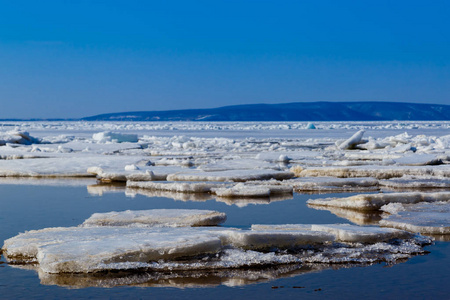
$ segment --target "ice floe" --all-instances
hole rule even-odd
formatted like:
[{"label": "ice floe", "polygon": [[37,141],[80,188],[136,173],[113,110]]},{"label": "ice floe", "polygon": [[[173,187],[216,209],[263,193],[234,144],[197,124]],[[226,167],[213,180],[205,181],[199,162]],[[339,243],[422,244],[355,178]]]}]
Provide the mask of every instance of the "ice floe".
[{"label": "ice floe", "polygon": [[312,167],[296,169],[295,166],[290,169],[296,174],[294,175],[301,177],[324,177],[329,176],[341,178],[364,177],[371,177],[379,179],[387,179],[397,177],[401,177],[405,175],[416,176],[450,177],[450,165],[444,165],[429,167],[431,166],[392,166],[370,165],[364,165],[366,166],[344,167]]},{"label": "ice floe", "polygon": [[388,193],[366,194],[361,194],[349,197],[339,198],[309,199],[307,203],[310,205],[325,206],[352,209],[364,211],[368,211],[379,210],[383,205],[391,203],[414,204],[414,203],[425,202],[450,201],[450,192],[422,193],[424,192],[412,192],[406,193]]},{"label": "ice floe", "polygon": [[[379,261],[393,261],[423,252],[422,246],[431,240],[412,235],[400,230],[357,226],[344,224],[326,225],[253,225],[251,230],[220,227],[173,227],[181,226],[218,224],[224,220],[226,215],[211,211],[163,210],[152,211],[130,211],[95,214],[79,227],[62,227],[28,231],[5,241],[2,249],[8,261],[18,263],[38,263],[40,270],[46,273],[87,273],[110,270],[148,269],[159,270],[183,270],[237,268],[266,264],[280,264],[310,262],[352,262],[367,263]],[[281,249],[290,249],[291,254],[284,253]],[[393,238],[396,242],[390,243]],[[329,253],[339,254],[334,256]]]},{"label": "ice floe", "polygon": [[445,202],[422,203],[414,204],[405,204],[395,203],[395,205],[389,204],[382,207],[380,209],[390,214],[383,214],[383,218],[380,222],[381,226],[396,228],[413,232],[419,232],[423,234],[430,234],[435,235],[450,234],[450,202]]},{"label": "ice floe", "polygon": [[106,167],[92,166],[87,169],[88,173],[96,176],[100,180],[106,182],[125,182],[129,180],[132,181],[163,181],[167,179],[168,175],[186,170],[187,169],[182,167],[176,166],[166,166],[168,167],[145,165],[141,167],[138,161],[136,164],[126,165],[121,168],[117,166],[118,163],[115,164],[117,167],[113,167],[109,166]]},{"label": "ice floe", "polygon": [[378,185],[385,187],[397,189],[423,189],[450,188],[450,178],[443,178],[428,176],[403,176],[399,178],[392,178],[388,180],[380,180]]},{"label": "ice floe", "polygon": [[287,224],[285,225],[252,225],[252,230],[268,230],[291,231],[303,231],[324,232],[332,235],[336,241],[347,242],[373,243],[386,241],[392,239],[399,238],[403,239],[412,237],[410,233],[400,230],[386,228],[350,225],[351,224],[314,224],[310,225],[300,224]]},{"label": "ice floe", "polygon": [[212,193],[220,197],[228,197],[232,198],[237,197],[269,197],[278,194],[292,194],[293,190],[291,186],[269,185],[248,185],[241,183],[239,183],[229,188],[225,187],[212,188]]},{"label": "ice floe", "polygon": [[199,170],[188,171],[171,174],[167,175],[167,180],[172,181],[204,181],[243,182],[253,180],[262,180],[275,179],[280,180],[292,178],[295,175],[291,172],[287,171],[261,170],[255,169],[253,170],[232,170],[209,172],[197,171]]},{"label": "ice floe", "polygon": [[295,191],[318,191],[322,192],[327,191],[327,192],[332,191],[334,192],[341,191],[372,190],[378,189],[378,180],[370,177],[352,178],[319,177],[303,177],[297,178],[283,181],[282,183],[293,187]]},{"label": "ice floe", "polygon": [[219,187],[223,186],[223,183],[188,182],[162,182],[140,181],[127,181],[127,187],[132,188],[139,188],[157,191],[167,191],[179,193],[210,193],[213,188]]},{"label": "ice floe", "polygon": [[152,209],[154,210],[134,211],[129,210],[121,212],[95,213],[81,225],[85,227],[100,226],[150,226],[155,227],[159,226],[163,227],[167,226],[174,227],[214,226],[218,225],[226,221],[226,215],[217,211],[201,210],[166,209]]}]

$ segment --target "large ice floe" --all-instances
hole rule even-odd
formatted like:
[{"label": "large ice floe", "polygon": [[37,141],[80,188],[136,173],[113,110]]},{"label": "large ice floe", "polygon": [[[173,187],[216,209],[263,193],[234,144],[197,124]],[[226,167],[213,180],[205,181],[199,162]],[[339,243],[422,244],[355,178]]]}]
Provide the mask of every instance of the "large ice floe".
[{"label": "large ice floe", "polygon": [[[437,235],[445,235],[450,234],[450,192],[422,193],[406,193],[361,194],[354,196],[342,198],[336,198],[314,199],[308,200],[308,204],[312,207],[324,207],[336,214],[353,221],[356,223],[361,223],[352,219],[356,218],[363,219],[366,212],[380,211],[384,212],[376,222],[371,222],[382,226],[396,228],[418,233]],[[355,210],[361,213],[351,212]],[[362,223],[367,224],[367,221]]]},{"label": "large ice floe", "polygon": [[440,235],[446,235],[450,234],[450,201],[445,202],[424,203],[412,204],[404,204],[398,203],[383,205],[380,209],[388,214],[383,214],[383,218],[380,222],[381,226],[397,228],[414,232],[419,232],[423,234]]},{"label": "large ice floe", "polygon": [[3,253],[10,263],[18,264],[37,263],[40,271],[47,273],[89,273],[108,270],[140,270],[169,271],[218,269],[229,269],[265,265],[316,263],[355,263],[364,264],[384,261],[390,263],[424,252],[423,245],[431,243],[430,239],[408,233],[402,230],[374,227],[363,227],[346,224],[318,225],[253,225],[250,230],[213,226],[225,221],[225,215],[219,212],[195,210],[149,210],[147,211],[130,211],[95,214],[78,227],[62,227],[28,231],[5,241],[2,249]]},{"label": "large ice floe", "polygon": [[341,198],[333,197],[335,198],[313,199],[307,201],[309,205],[326,206],[359,210],[364,211],[368,211],[379,210],[383,205],[391,203],[414,204],[414,203],[425,202],[450,201],[450,192],[438,192],[434,193],[414,192],[408,193],[388,193],[366,194],[361,194],[349,197]]}]

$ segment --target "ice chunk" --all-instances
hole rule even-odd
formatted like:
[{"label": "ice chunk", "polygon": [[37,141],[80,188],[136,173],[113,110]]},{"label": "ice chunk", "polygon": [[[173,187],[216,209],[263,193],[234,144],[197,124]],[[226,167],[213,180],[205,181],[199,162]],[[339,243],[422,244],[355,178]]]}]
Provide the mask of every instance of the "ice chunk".
[{"label": "ice chunk", "polygon": [[[333,237],[328,234],[315,232],[244,232],[232,229],[192,228],[158,228],[90,227],[72,227],[70,228],[52,228],[24,233],[5,241],[3,249],[8,260],[26,258],[37,261],[44,272],[51,273],[83,273],[111,269],[123,268],[123,263],[129,268],[141,267],[153,261],[171,260],[181,257],[190,257],[218,252],[225,245],[231,245],[248,249],[266,249],[272,247],[289,248],[310,243],[323,243]],[[249,264],[249,260],[239,263],[235,262],[235,266]]]},{"label": "ice chunk", "polygon": [[308,123],[306,127],[306,129],[316,129],[316,126],[312,123]]},{"label": "ice chunk", "polygon": [[146,226],[175,227],[200,226],[214,226],[222,223],[226,221],[226,215],[217,211],[203,210],[173,209],[155,209],[149,210],[133,211],[129,210],[121,212],[95,213],[82,224],[84,227],[99,226],[131,226],[135,225]]},{"label": "ice chunk", "polygon": [[203,202],[204,201],[213,199],[212,195],[208,193],[192,193],[178,192],[159,190],[155,190],[143,188],[132,188],[128,187],[125,192],[126,196],[131,197],[135,197],[137,194],[152,198],[155,197],[162,197],[176,200],[185,201],[199,201]]},{"label": "ice chunk", "polygon": [[28,132],[24,131],[19,131],[13,130],[15,131],[10,131],[3,133],[0,132],[0,146],[3,146],[9,143],[16,144],[28,145],[35,144],[40,142],[40,140],[31,136]]},{"label": "ice chunk", "polygon": [[125,164],[135,163],[138,158],[131,156],[126,156],[94,155],[90,156],[76,155],[70,157],[40,158],[32,159],[10,160],[0,160],[0,177],[45,177],[49,178],[64,177],[93,177],[93,174],[88,172],[88,168],[94,165],[101,169],[105,165]]},{"label": "ice chunk", "polygon": [[450,234],[450,202],[435,202],[433,203],[423,203],[411,205],[402,205],[402,208],[396,207],[382,206],[383,210],[392,214],[383,218],[380,222],[381,226],[396,228],[413,232],[418,232],[424,234],[433,234],[437,235],[442,234]]},{"label": "ice chunk", "polygon": [[311,167],[299,169],[296,173],[296,176],[303,177],[313,177],[328,176],[344,178],[359,177],[373,177],[379,179],[387,179],[397,177],[401,177],[405,175],[416,176],[429,176],[450,177],[450,165],[444,165],[429,167],[431,166],[391,166],[369,165],[364,166],[346,167]]},{"label": "ice chunk", "polygon": [[424,193],[420,193],[388,193],[368,194],[364,194],[343,198],[335,198],[313,199],[308,200],[307,203],[311,205],[327,206],[352,209],[365,211],[378,210],[384,205],[390,203],[414,203],[425,202],[446,201],[450,201],[450,192]]},{"label": "ice chunk", "polygon": [[351,137],[338,145],[337,145],[339,149],[345,150],[348,149],[353,149],[357,144],[361,143],[362,138],[365,132],[365,130],[360,130]]},{"label": "ice chunk", "polygon": [[193,171],[183,172],[168,175],[167,178],[168,181],[210,181],[243,182],[253,180],[266,180],[274,178],[275,179],[280,180],[292,178],[295,175],[291,172],[284,171],[266,170],[258,170],[233,170],[210,172]]},{"label": "ice chunk", "polygon": [[252,229],[257,231],[262,230],[293,231],[300,231],[323,232],[333,235],[333,240],[344,242],[373,243],[385,241],[395,238],[405,239],[411,237],[410,233],[400,230],[390,229],[377,227],[359,226],[347,224],[314,224],[310,225],[302,224],[288,224],[284,225],[252,225]]},{"label": "ice chunk", "polygon": [[96,141],[101,143],[110,142],[116,143],[129,142],[134,143],[138,142],[138,136],[135,134],[127,134],[115,132],[106,131],[93,134],[92,138]]},{"label": "ice chunk", "polygon": [[276,194],[269,197],[236,197],[232,198],[228,197],[222,197],[218,196],[214,199],[219,202],[222,202],[228,205],[235,205],[239,207],[245,207],[249,205],[266,205],[274,202],[288,200],[293,199],[293,198],[292,194]]},{"label": "ice chunk", "polygon": [[399,165],[421,166],[422,165],[435,165],[442,164],[442,161],[433,154],[412,154],[404,156],[394,159],[395,163]]},{"label": "ice chunk", "polygon": [[186,169],[178,166],[170,166],[166,167],[158,166],[141,166],[136,169],[132,167],[117,168],[112,166],[100,167],[88,167],[87,172],[96,176],[100,180],[104,182],[111,182],[118,181],[116,182],[135,181],[159,181],[166,180],[168,175],[173,173],[180,172]]},{"label": "ice chunk", "polygon": [[37,258],[41,268],[48,273],[67,273],[92,272],[106,269],[101,264],[106,264],[125,262],[142,262],[157,261],[161,259],[174,259],[180,257],[186,257],[209,253],[215,253],[222,248],[221,241],[218,237],[211,234],[197,231],[187,228],[187,230],[179,229],[175,230],[166,228],[156,229],[145,229],[135,230],[128,228],[77,228],[83,231],[83,237],[89,237],[62,243],[51,243],[39,247]]},{"label": "ice chunk", "polygon": [[[257,228],[250,231],[231,228],[209,227],[132,227],[110,226],[52,228],[30,231],[6,240],[2,249],[6,260],[20,263],[37,262],[41,270],[48,273],[86,273],[109,270],[122,270],[142,268],[157,270],[194,270],[241,267],[262,264],[275,264],[305,261],[318,263],[347,262],[370,263],[383,260],[393,262],[397,259],[409,258],[412,253],[423,253],[422,245],[431,241],[409,235],[405,240],[398,240],[394,243],[380,243],[365,245],[352,242],[358,238],[370,242],[397,237],[407,237],[395,230],[385,229],[369,229],[353,228],[349,225],[322,225],[317,227],[318,232],[312,224],[306,230],[303,225],[283,225],[278,229]],[[353,244],[333,243],[336,236]],[[289,249],[293,255],[280,253],[275,249]],[[241,250],[269,250],[269,253]]]},{"label": "ice chunk", "polygon": [[236,247],[240,247],[246,249],[258,250],[259,249],[268,249],[273,247],[282,248],[292,248],[303,245],[308,245],[312,244],[323,243],[334,240],[334,236],[326,233],[314,231],[290,231],[286,230],[282,231],[278,230],[256,230],[252,231],[233,231],[229,232],[226,238],[229,243]]},{"label": "ice chunk", "polygon": [[398,178],[392,178],[388,180],[380,180],[379,183],[382,186],[399,189],[406,188],[416,188],[420,189],[425,188],[450,188],[450,179],[448,178],[437,177],[427,176],[405,176]]},{"label": "ice chunk", "polygon": [[381,211],[386,212],[390,214],[396,214],[401,211],[404,211],[405,209],[404,205],[400,203],[389,203],[385,205],[383,205],[380,209]]},{"label": "ice chunk", "polygon": [[132,165],[127,165],[124,167],[125,171],[130,171],[139,170],[139,166],[138,168],[135,164],[130,164]]},{"label": "ice chunk", "polygon": [[378,189],[378,180],[374,178],[369,177],[355,178],[346,178],[324,177],[303,177],[283,181],[283,184],[289,185],[293,187],[296,191],[347,191],[365,189],[363,190],[372,189]]},{"label": "ice chunk", "polygon": [[215,188],[223,186],[223,184],[215,183],[193,182],[195,183],[187,182],[162,182],[128,181],[127,183],[127,187],[134,188],[142,188],[152,190],[167,191],[183,193],[207,193],[211,192],[212,188]]},{"label": "ice chunk", "polygon": [[223,187],[219,188],[213,188],[211,192],[218,196],[223,197],[268,197],[275,194],[282,194],[286,193],[291,194],[293,193],[293,189],[289,186],[271,185],[246,185],[242,183],[239,183],[234,186],[230,188]]},{"label": "ice chunk", "polygon": [[310,230],[318,231],[322,231],[334,234],[336,236],[336,240],[344,242],[352,242],[369,243],[373,243],[385,241],[395,238],[405,239],[411,237],[411,235],[405,231],[399,230],[376,227],[362,226],[358,226],[347,224],[334,224],[332,225],[312,225]]}]

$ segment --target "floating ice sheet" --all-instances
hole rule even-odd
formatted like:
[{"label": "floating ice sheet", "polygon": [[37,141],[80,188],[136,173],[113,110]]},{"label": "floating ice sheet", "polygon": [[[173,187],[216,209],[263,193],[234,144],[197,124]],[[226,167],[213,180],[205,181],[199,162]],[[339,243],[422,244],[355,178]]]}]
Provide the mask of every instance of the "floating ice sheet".
[{"label": "floating ice sheet", "polygon": [[[328,176],[344,178],[357,177],[371,177],[379,179],[387,179],[395,177],[401,177],[405,175],[418,176],[450,177],[450,165],[430,166],[390,166],[368,165],[366,166],[344,167],[321,167],[313,168],[311,167],[299,170],[295,175],[301,177],[311,177]],[[296,169],[290,169],[294,171]]]},{"label": "floating ice sheet", "polygon": [[120,168],[116,167],[111,167],[118,164],[112,164],[111,166],[105,167],[92,167],[88,168],[88,173],[95,175],[100,180],[106,182],[126,182],[127,180],[136,181],[161,181],[166,180],[168,175],[174,173],[186,170],[186,168],[178,166],[140,166],[137,164],[127,164]]},{"label": "floating ice sheet", "polygon": [[[48,273],[89,273],[97,271],[139,269],[168,270],[189,270],[227,268],[235,268],[265,264],[282,264],[305,261],[320,262],[320,257],[325,257],[324,263],[348,261],[364,263],[385,260],[394,261],[399,258],[404,258],[421,251],[422,243],[429,242],[394,229],[368,228],[346,225],[258,225],[253,226],[253,230],[241,230],[233,228],[207,227],[159,227],[159,225],[172,226],[198,224],[205,217],[214,219],[213,223],[223,222],[223,215],[215,212],[176,210],[159,210],[151,212],[143,211],[95,214],[80,227],[58,228],[50,228],[22,233],[5,241],[2,250],[6,258],[17,263],[37,262],[42,271]],[[405,239],[395,244],[379,244],[391,238]],[[373,249],[361,243],[380,243]],[[335,240],[342,242],[359,243],[351,245],[335,244]],[[285,254],[276,249],[289,249],[293,254]],[[340,253],[336,258],[330,257],[330,253]],[[131,224],[137,224],[146,226],[127,226]],[[268,253],[257,252],[260,250],[269,251]],[[366,252],[371,256],[365,257]]]},{"label": "floating ice sheet", "polygon": [[171,174],[167,176],[167,180],[172,181],[214,181],[239,182],[243,182],[253,180],[262,180],[275,179],[280,180],[292,178],[295,175],[291,172],[285,171],[263,170],[259,170],[256,169],[252,170],[233,170],[210,172],[204,172],[195,170],[193,171],[182,172]]},{"label": "floating ice sheet", "polygon": [[450,188],[450,178],[435,177],[427,176],[404,176],[399,178],[392,178],[388,180],[380,180],[379,182],[380,186],[391,188],[399,189],[410,188],[422,189],[427,188]]},{"label": "floating ice sheet", "polygon": [[93,174],[88,173],[87,169],[92,166],[95,165],[100,167],[118,164],[132,164],[140,159],[132,156],[96,155],[88,156],[80,155],[79,155],[68,158],[61,157],[53,158],[41,158],[31,159],[9,160],[0,160],[0,177],[50,177],[93,177]]},{"label": "floating ice sheet", "polygon": [[302,224],[288,224],[284,225],[252,225],[252,230],[258,231],[261,230],[290,231],[303,231],[324,232],[329,234],[333,237],[329,240],[334,240],[344,242],[375,243],[397,238],[403,239],[412,237],[410,236],[412,235],[404,231],[386,228],[362,226],[359,226],[347,224],[314,224],[310,225]]},{"label": "floating ice sheet", "polygon": [[394,214],[388,215],[383,215],[384,217],[380,222],[381,226],[396,228],[413,232],[418,232],[424,234],[431,234],[435,235],[446,234],[446,235],[450,234],[450,202],[437,202],[433,203],[422,203],[410,205],[406,205],[398,204],[396,210],[390,210],[387,208],[383,210],[392,212]]},{"label": "floating ice sheet", "polygon": [[81,225],[86,227],[97,226],[144,226],[179,227],[202,226],[214,226],[222,223],[226,221],[226,215],[217,211],[203,210],[171,209],[155,209],[151,210],[132,211],[130,210],[119,212],[95,213]]},{"label": "floating ice sheet", "polygon": [[229,188],[225,187],[213,188],[211,192],[220,197],[227,197],[231,198],[240,197],[269,197],[276,194],[292,194],[293,190],[291,186],[269,185],[248,185],[241,183],[239,183]]},{"label": "floating ice sheet", "polygon": [[127,181],[127,187],[132,188],[141,188],[150,190],[161,191],[167,191],[181,193],[210,193],[212,188],[217,188],[223,186],[223,183],[217,183],[195,182],[156,182],[134,181]]},{"label": "floating ice sheet", "polygon": [[190,228],[151,228],[134,228],[112,227],[73,227],[71,228],[53,228],[27,232],[16,237],[5,241],[4,247],[7,251],[8,257],[20,257],[35,258],[45,272],[52,273],[68,272],[72,273],[97,271],[105,268],[101,264],[146,262],[151,261],[157,261],[161,259],[174,259],[178,257],[194,256],[199,254],[214,253],[221,249],[221,241],[216,235]]},{"label": "floating ice sheet", "polygon": [[156,190],[141,188],[132,188],[128,187],[125,191],[126,196],[130,197],[134,197],[139,194],[150,198],[155,197],[162,197],[176,200],[185,201],[199,201],[203,202],[204,201],[213,199],[212,195],[208,193],[193,193],[177,192],[160,190]]},{"label": "floating ice sheet", "polygon": [[379,210],[384,205],[390,203],[399,203],[410,204],[422,202],[450,201],[450,192],[424,193],[415,192],[417,193],[389,193],[367,194],[362,194],[354,196],[342,198],[335,198],[313,199],[308,200],[307,203],[311,205],[326,206],[359,210],[364,211]]},{"label": "floating ice sheet", "polygon": [[324,177],[300,177],[302,178],[297,178],[283,181],[283,184],[289,185],[293,187],[296,191],[350,191],[359,190],[378,189],[378,179],[368,177],[364,178],[346,178]]}]

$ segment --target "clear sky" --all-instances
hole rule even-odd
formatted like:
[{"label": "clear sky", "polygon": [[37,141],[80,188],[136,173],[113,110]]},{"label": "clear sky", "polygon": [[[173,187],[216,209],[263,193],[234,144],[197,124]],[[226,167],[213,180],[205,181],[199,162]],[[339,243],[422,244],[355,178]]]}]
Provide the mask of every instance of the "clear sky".
[{"label": "clear sky", "polygon": [[324,1],[320,0],[300,1],[229,0],[187,1],[140,1],[28,0],[0,0],[0,118],[72,118],[111,112],[197,108],[256,103],[276,103],[306,101],[393,101],[450,104],[450,1],[382,1]]}]

